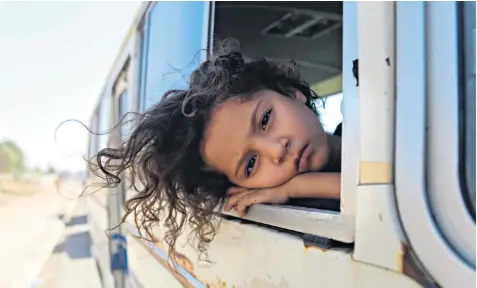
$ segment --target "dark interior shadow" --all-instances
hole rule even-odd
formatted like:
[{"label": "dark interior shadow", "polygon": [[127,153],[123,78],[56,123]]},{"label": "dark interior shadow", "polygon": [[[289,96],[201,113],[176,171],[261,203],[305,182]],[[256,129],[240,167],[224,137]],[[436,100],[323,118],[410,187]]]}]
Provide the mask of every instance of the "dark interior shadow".
[{"label": "dark interior shadow", "polygon": [[73,259],[88,258],[92,257],[91,250],[91,237],[89,232],[85,231],[86,232],[80,232],[73,234],[69,235],[65,240],[64,249],[67,253],[69,257]]},{"label": "dark interior shadow", "polygon": [[340,210],[340,200],[338,199],[327,199],[307,198],[294,198],[289,200],[286,204],[287,205],[298,206],[302,207],[319,209],[326,210],[335,211],[339,212]]},{"label": "dark interior shadow", "polygon": [[66,226],[70,227],[68,226],[80,225],[87,224],[87,216],[85,215],[81,215],[83,216],[76,216],[70,219],[70,220],[66,225]]},{"label": "dark interior shadow", "polygon": [[[81,231],[83,232],[72,233],[65,237],[63,241],[55,246],[53,250],[52,254],[66,252],[70,258],[74,259],[87,258],[92,258],[91,250],[91,246],[92,242],[90,232],[88,231]],[[77,216],[70,219],[71,220],[65,226],[69,227],[77,225],[87,224],[87,216],[83,215],[84,216]],[[58,218],[61,219],[65,219],[64,215],[59,215]]]},{"label": "dark interior shadow", "polygon": [[54,254],[63,252],[65,250],[65,246],[64,242],[60,242],[62,243],[57,244],[54,248],[52,253]]},{"label": "dark interior shadow", "polygon": [[91,237],[89,232],[80,232],[68,236],[64,241],[56,245],[52,252],[53,254],[58,253],[66,252],[70,258],[75,259],[88,258],[92,257],[91,252]]}]

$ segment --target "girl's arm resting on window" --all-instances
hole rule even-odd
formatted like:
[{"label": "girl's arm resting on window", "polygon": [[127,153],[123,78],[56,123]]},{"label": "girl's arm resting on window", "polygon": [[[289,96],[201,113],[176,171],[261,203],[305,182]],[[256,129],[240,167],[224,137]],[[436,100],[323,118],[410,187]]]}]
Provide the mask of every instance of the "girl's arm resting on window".
[{"label": "girl's arm resting on window", "polygon": [[319,198],[340,199],[340,190],[341,178],[340,173],[326,173],[315,172],[298,175],[296,176],[284,185],[290,185],[287,187],[283,187],[287,190],[288,198]]},{"label": "girl's arm resting on window", "polygon": [[286,203],[291,198],[320,198],[339,199],[340,195],[340,173],[327,173],[314,172],[310,173],[302,174],[296,176],[286,183],[278,187],[257,189],[248,189],[240,187],[231,187],[228,192],[229,197],[226,202],[223,209],[226,211],[233,209],[243,217],[248,206],[261,203],[280,204]]}]

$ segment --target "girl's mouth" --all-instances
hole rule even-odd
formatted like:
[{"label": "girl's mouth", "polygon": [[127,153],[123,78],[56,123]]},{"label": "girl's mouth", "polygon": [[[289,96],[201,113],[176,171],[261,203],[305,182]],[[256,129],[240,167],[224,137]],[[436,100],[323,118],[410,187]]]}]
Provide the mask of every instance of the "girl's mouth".
[{"label": "girl's mouth", "polygon": [[298,172],[301,173],[306,171],[308,167],[308,165],[309,159],[312,153],[312,150],[310,145],[308,144],[306,144],[300,151],[295,161],[295,165]]}]

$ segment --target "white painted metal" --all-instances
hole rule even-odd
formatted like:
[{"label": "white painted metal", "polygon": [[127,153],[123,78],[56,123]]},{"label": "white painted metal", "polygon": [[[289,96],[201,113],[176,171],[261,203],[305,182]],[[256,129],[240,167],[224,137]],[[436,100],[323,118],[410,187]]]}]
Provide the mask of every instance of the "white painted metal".
[{"label": "white painted metal", "polygon": [[[264,205],[259,204],[251,206],[243,218],[249,220],[299,232],[317,235],[348,243],[353,243],[353,238],[350,232],[354,230],[354,218],[335,212],[316,209],[312,209],[290,206]],[[231,215],[235,217],[239,218],[238,214],[233,211],[228,212],[223,212],[223,214]]]},{"label": "white painted metal", "polygon": [[427,148],[428,152],[427,164],[428,170],[427,187],[430,205],[437,223],[450,245],[471,265],[475,268],[476,242],[476,228],[475,219],[468,213],[462,193],[459,177],[459,95],[458,36],[457,2],[436,2],[427,4],[427,66],[428,132]]},{"label": "white painted metal", "polygon": [[[367,169],[365,177],[367,182],[359,185],[356,197],[356,225],[354,259],[401,272],[403,255],[402,246],[402,236],[400,232],[399,225],[395,220],[396,216],[393,197],[394,187],[389,181],[391,177],[376,170],[387,166],[391,168],[393,164],[394,140],[394,80],[395,56],[394,52],[395,34],[394,2],[362,2],[358,7],[359,67],[359,103],[360,119],[359,124],[360,148],[359,152],[360,161],[372,168],[367,168],[360,164],[360,169]],[[375,185],[382,182],[390,184]],[[360,171],[362,176],[365,171]],[[387,173],[393,173],[390,169]],[[380,175],[385,177],[380,179]]]},{"label": "white painted metal", "polygon": [[359,150],[360,162],[393,164],[394,116],[394,10],[395,2],[386,2],[368,2],[358,3],[359,68],[360,81],[359,86]]},{"label": "white painted metal", "polygon": [[[405,276],[386,269],[353,260],[350,250],[324,250],[304,245],[301,238],[250,224],[243,224],[233,221],[223,221],[219,233],[208,249],[209,260],[213,263],[208,264],[197,260],[196,252],[188,243],[187,236],[191,229],[186,229],[185,233],[178,240],[178,250],[181,254],[181,261],[189,273],[194,276],[206,286],[215,287],[319,287],[330,288],[341,287],[345,288],[358,287],[362,288],[383,287],[409,288],[420,287],[417,283]],[[163,251],[167,251],[167,247],[161,241],[155,244]],[[154,230],[154,235],[161,235],[162,228],[158,227]]]},{"label": "white painted metal", "polygon": [[353,257],[355,260],[368,263],[402,273],[404,252],[402,243],[403,237],[397,217],[393,193],[395,188],[391,185],[368,185],[358,187],[357,196],[356,230],[355,243]]},{"label": "white painted metal", "polygon": [[441,287],[475,287],[475,270],[459,258],[454,251],[442,237],[434,221],[434,217],[429,208],[429,199],[426,193],[426,164],[425,160],[426,150],[426,64],[426,50],[425,41],[426,37],[425,6],[424,2],[397,2],[397,27],[396,31],[397,57],[397,69],[396,126],[396,164],[395,168],[397,205],[401,222],[409,245],[425,268]]}]

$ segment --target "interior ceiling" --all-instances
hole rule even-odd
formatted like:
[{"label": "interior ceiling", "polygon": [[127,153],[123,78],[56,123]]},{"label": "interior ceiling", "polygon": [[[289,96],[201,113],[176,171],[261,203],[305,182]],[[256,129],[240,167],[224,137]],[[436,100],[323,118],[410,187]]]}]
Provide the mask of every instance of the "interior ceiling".
[{"label": "interior ceiling", "polygon": [[342,14],[342,2],[221,2],[217,1],[215,15],[215,35],[221,39],[229,37],[235,37],[240,41],[244,54],[249,57],[264,57],[282,63],[297,61],[302,79],[311,84],[316,82],[325,80],[340,73],[342,69],[342,25],[314,39],[294,36],[290,37],[263,34],[264,29],[280,19],[289,12],[298,11],[305,13],[320,15],[324,13],[330,17],[341,20]]}]

